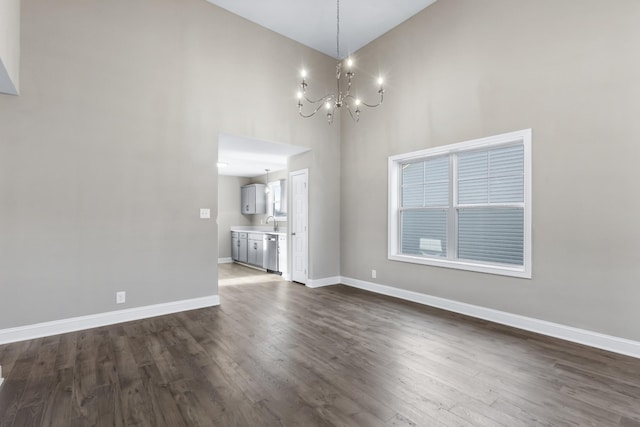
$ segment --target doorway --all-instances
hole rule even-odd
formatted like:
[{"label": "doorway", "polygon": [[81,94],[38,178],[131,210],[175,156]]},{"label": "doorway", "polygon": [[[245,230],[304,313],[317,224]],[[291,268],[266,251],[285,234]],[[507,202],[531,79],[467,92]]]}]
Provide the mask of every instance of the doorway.
[{"label": "doorway", "polygon": [[[288,164],[290,157],[300,155],[310,150],[306,147],[286,144],[221,133],[218,137],[218,264],[226,264],[242,258],[233,254],[235,248],[232,231],[243,232],[247,235],[251,232],[262,233],[279,231],[281,235],[278,244],[278,268],[270,270],[281,272],[283,278],[291,280],[291,267],[289,255],[291,251],[290,230],[288,222],[287,208],[290,204],[289,196],[291,192],[288,180],[290,170]],[[242,188],[255,184],[264,187],[265,209],[254,213],[242,212]],[[267,267],[263,256],[261,264],[248,262],[248,253],[245,262],[263,269]],[[242,245],[241,235],[237,240]],[[234,254],[239,255],[240,247]],[[280,197],[279,202],[276,197],[279,193]],[[275,226],[277,220],[277,231]]]}]

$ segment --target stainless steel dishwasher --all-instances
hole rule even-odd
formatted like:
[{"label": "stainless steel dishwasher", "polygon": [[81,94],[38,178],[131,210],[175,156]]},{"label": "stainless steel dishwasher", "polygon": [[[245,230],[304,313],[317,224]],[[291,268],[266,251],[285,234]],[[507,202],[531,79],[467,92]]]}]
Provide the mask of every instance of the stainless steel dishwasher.
[{"label": "stainless steel dishwasher", "polygon": [[265,267],[268,271],[275,272],[279,272],[278,263],[278,235],[274,234],[264,234],[265,246],[265,254],[264,252]]}]

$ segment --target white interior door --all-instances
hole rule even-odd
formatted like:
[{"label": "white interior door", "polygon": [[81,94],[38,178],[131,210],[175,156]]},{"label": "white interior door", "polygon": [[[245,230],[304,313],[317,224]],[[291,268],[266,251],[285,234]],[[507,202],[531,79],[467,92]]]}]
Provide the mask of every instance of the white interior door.
[{"label": "white interior door", "polygon": [[290,224],[292,255],[292,280],[306,285],[307,281],[308,259],[308,169],[303,170],[290,173],[291,203]]}]

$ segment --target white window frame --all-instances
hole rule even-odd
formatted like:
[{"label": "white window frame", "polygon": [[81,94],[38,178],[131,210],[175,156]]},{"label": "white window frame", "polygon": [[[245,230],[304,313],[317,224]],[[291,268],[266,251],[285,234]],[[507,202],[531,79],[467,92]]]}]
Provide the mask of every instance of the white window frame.
[{"label": "white window frame", "polygon": [[[494,274],[530,279],[532,275],[532,229],[531,225],[532,201],[531,185],[532,181],[531,152],[532,129],[526,129],[498,135],[392,156],[388,158],[388,256],[389,260]],[[401,191],[401,164],[412,161],[424,160],[431,157],[449,155],[452,161],[450,189],[451,187],[449,210],[457,210],[457,165],[455,165],[456,156],[451,154],[481,149],[497,148],[501,146],[519,145],[523,144],[524,152],[524,215],[523,266],[513,266],[476,261],[460,260],[455,258],[448,244],[448,258],[409,255],[401,253],[400,245],[401,225],[400,221]],[[448,227],[449,242],[457,242],[457,223],[450,220]]]}]

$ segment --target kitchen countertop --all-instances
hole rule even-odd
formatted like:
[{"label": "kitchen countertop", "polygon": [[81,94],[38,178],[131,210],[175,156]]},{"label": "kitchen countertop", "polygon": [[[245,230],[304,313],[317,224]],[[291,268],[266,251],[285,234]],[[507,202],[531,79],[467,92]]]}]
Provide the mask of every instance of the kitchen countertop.
[{"label": "kitchen countertop", "polygon": [[282,227],[275,233],[272,226],[231,226],[230,231],[240,232],[257,233],[270,234],[283,235],[287,235],[287,227]]}]

